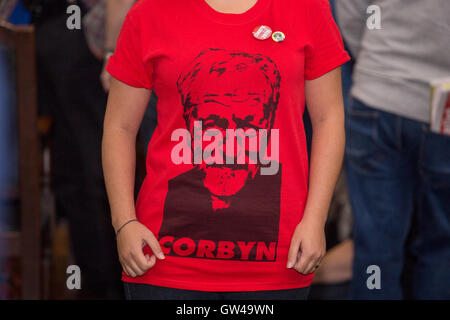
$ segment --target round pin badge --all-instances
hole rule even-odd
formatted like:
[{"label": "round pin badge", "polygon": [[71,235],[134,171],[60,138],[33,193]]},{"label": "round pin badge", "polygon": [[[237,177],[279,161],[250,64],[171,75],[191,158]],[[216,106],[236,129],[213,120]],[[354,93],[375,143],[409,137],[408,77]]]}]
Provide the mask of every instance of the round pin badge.
[{"label": "round pin badge", "polygon": [[281,42],[285,40],[285,36],[283,32],[279,31],[277,31],[273,33],[272,36],[273,41],[277,42]]},{"label": "round pin badge", "polygon": [[265,40],[269,38],[272,34],[272,29],[269,27],[265,25],[261,25],[256,27],[255,27],[252,33],[255,38],[259,40]]}]

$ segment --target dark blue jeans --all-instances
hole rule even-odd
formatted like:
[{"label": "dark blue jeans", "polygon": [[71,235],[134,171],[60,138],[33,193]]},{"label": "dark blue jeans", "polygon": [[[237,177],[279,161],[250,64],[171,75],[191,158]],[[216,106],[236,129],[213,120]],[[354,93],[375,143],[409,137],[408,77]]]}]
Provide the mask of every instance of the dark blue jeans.
[{"label": "dark blue jeans", "polygon": [[157,286],[145,284],[124,282],[125,295],[127,300],[306,300],[309,292],[309,287],[295,289],[262,291],[238,292],[212,292],[187,290]]},{"label": "dark blue jeans", "polygon": [[[410,290],[408,298],[421,299],[450,299],[450,137],[430,132],[427,124],[368,107],[359,101],[354,100],[347,111],[346,125],[347,135],[346,158],[345,162],[350,196],[354,215],[354,230],[355,252],[352,287],[352,297],[356,299],[404,299],[405,282],[401,279],[409,280],[407,286]],[[369,275],[366,268],[371,265],[378,265],[381,271],[381,289],[368,290],[367,281]],[[406,256],[411,256],[412,264],[408,266],[407,278],[403,275]]]}]

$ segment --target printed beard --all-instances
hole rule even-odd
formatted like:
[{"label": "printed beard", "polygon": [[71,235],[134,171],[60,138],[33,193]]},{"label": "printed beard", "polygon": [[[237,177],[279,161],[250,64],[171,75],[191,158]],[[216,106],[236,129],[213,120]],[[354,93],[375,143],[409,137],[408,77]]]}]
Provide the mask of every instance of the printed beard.
[{"label": "printed beard", "polygon": [[205,166],[201,169],[205,172],[204,184],[211,194],[211,198],[214,211],[229,207],[232,197],[244,187],[250,177],[253,178],[257,169],[256,165],[251,164],[249,165],[233,165],[235,166],[219,165]]}]

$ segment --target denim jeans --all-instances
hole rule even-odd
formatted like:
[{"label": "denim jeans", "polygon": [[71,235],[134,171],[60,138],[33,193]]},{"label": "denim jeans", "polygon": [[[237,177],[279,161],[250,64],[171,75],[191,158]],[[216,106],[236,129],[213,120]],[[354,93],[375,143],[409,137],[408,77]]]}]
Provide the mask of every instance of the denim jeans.
[{"label": "denim jeans", "polygon": [[306,300],[309,292],[309,287],[295,289],[262,291],[238,292],[214,292],[187,290],[172,288],[151,285],[145,284],[124,282],[125,295],[127,300]]},{"label": "denim jeans", "polygon": [[[408,279],[409,298],[418,299],[450,299],[450,137],[430,132],[427,124],[368,107],[358,100],[354,100],[347,109],[346,120],[347,139],[345,164],[349,191],[354,217],[354,230],[355,252],[351,294],[354,299],[404,299],[405,282],[401,279]],[[380,266],[381,289],[368,289],[367,282],[369,276],[367,268],[372,265]],[[406,257],[412,257],[406,278],[404,272]]]}]

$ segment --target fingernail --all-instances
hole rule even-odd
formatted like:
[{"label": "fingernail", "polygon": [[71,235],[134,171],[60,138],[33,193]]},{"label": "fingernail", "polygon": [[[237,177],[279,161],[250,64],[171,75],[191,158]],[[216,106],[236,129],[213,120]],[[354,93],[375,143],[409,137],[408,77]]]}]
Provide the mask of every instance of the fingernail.
[{"label": "fingernail", "polygon": [[163,253],[161,252],[162,253],[158,253],[157,255],[159,259],[165,259],[165,257]]},{"label": "fingernail", "polygon": [[293,267],[293,263],[289,261],[287,264],[287,268],[292,268]]}]

